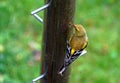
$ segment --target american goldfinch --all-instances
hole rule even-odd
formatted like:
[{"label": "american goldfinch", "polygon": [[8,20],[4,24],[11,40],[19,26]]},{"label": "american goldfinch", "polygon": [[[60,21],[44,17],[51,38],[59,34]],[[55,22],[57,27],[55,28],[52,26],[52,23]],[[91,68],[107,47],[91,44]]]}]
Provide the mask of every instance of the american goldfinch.
[{"label": "american goldfinch", "polygon": [[67,67],[68,66],[75,60],[80,56],[86,53],[86,51],[84,50],[87,46],[88,42],[88,38],[86,32],[86,31],[82,25],[70,24],[73,28],[74,26],[74,33],[72,33],[72,34],[67,42],[67,48],[65,57],[64,62],[58,73],[58,74],[63,75],[63,73]]}]

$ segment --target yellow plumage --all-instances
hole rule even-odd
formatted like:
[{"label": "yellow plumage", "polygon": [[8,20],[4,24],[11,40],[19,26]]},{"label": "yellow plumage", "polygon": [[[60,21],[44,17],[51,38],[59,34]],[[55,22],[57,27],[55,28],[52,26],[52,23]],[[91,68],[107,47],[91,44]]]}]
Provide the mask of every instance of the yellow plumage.
[{"label": "yellow plumage", "polygon": [[64,63],[60,69],[58,73],[59,73],[61,76],[66,69],[67,67],[68,66],[80,56],[84,54],[85,53],[87,52],[84,50],[86,47],[88,43],[88,38],[85,30],[83,26],[81,25],[70,24],[72,28],[73,26],[74,28],[74,32],[69,35],[71,35],[68,41],[67,42],[67,49],[64,61]]},{"label": "yellow plumage", "polygon": [[73,55],[76,50],[80,50],[85,48],[88,42],[88,38],[85,30],[83,26],[81,25],[77,25],[73,24],[72,26],[74,27],[75,31],[74,32],[69,39],[69,42],[68,42],[71,48],[71,55]]}]

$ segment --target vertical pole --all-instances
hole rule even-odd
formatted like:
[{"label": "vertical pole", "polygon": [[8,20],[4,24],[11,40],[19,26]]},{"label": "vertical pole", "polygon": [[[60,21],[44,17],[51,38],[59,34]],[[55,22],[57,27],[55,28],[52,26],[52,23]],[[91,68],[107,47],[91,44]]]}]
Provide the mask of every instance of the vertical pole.
[{"label": "vertical pole", "polygon": [[[45,12],[44,25],[43,42],[42,48],[43,46],[42,53],[42,72],[46,70],[45,69],[49,68],[48,69],[46,76],[42,79],[41,83],[70,83],[68,82],[69,78],[69,69],[67,69],[67,70],[63,76],[60,76],[58,73],[59,68],[61,67],[64,61],[65,54],[66,50],[66,42],[68,34],[70,29],[69,24],[71,22],[73,22],[73,19],[75,7],[75,0],[52,0],[52,1],[51,5],[47,8]],[[46,1],[46,3],[48,2],[50,1]]]}]

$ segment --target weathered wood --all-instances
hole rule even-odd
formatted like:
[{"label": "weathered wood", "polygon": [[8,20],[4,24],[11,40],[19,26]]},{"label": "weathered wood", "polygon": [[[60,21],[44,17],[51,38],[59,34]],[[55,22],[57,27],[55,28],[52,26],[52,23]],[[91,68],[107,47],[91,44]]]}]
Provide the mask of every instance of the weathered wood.
[{"label": "weathered wood", "polygon": [[[73,21],[74,12],[75,4],[75,0],[52,0],[52,2],[48,9],[46,9],[45,13],[44,17],[45,15],[44,26],[43,42],[42,57],[43,55],[42,60],[42,73],[46,68],[46,67],[47,65],[48,69],[47,73],[45,77],[45,78],[42,79],[41,83],[70,83],[68,82],[69,78],[69,72],[67,68],[67,70],[64,75],[65,76],[60,76],[58,73],[59,68],[61,67],[63,63],[66,50],[66,42],[69,30],[70,30],[69,23]],[[44,65],[45,65],[46,65],[45,67]]]}]

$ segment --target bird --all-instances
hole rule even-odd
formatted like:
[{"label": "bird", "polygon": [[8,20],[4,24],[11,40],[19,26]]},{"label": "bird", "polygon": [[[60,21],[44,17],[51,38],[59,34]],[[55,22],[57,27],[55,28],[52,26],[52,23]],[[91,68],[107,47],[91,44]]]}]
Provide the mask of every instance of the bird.
[{"label": "bird", "polygon": [[88,43],[88,39],[86,31],[84,27],[80,24],[71,24],[70,22],[70,26],[74,28],[73,34],[72,32],[71,35],[68,39],[67,41],[66,52],[64,62],[59,71],[58,70],[58,74],[61,74],[59,75],[63,76],[63,74],[67,67],[73,62],[80,56],[84,55],[87,51],[84,49],[87,47]]}]

